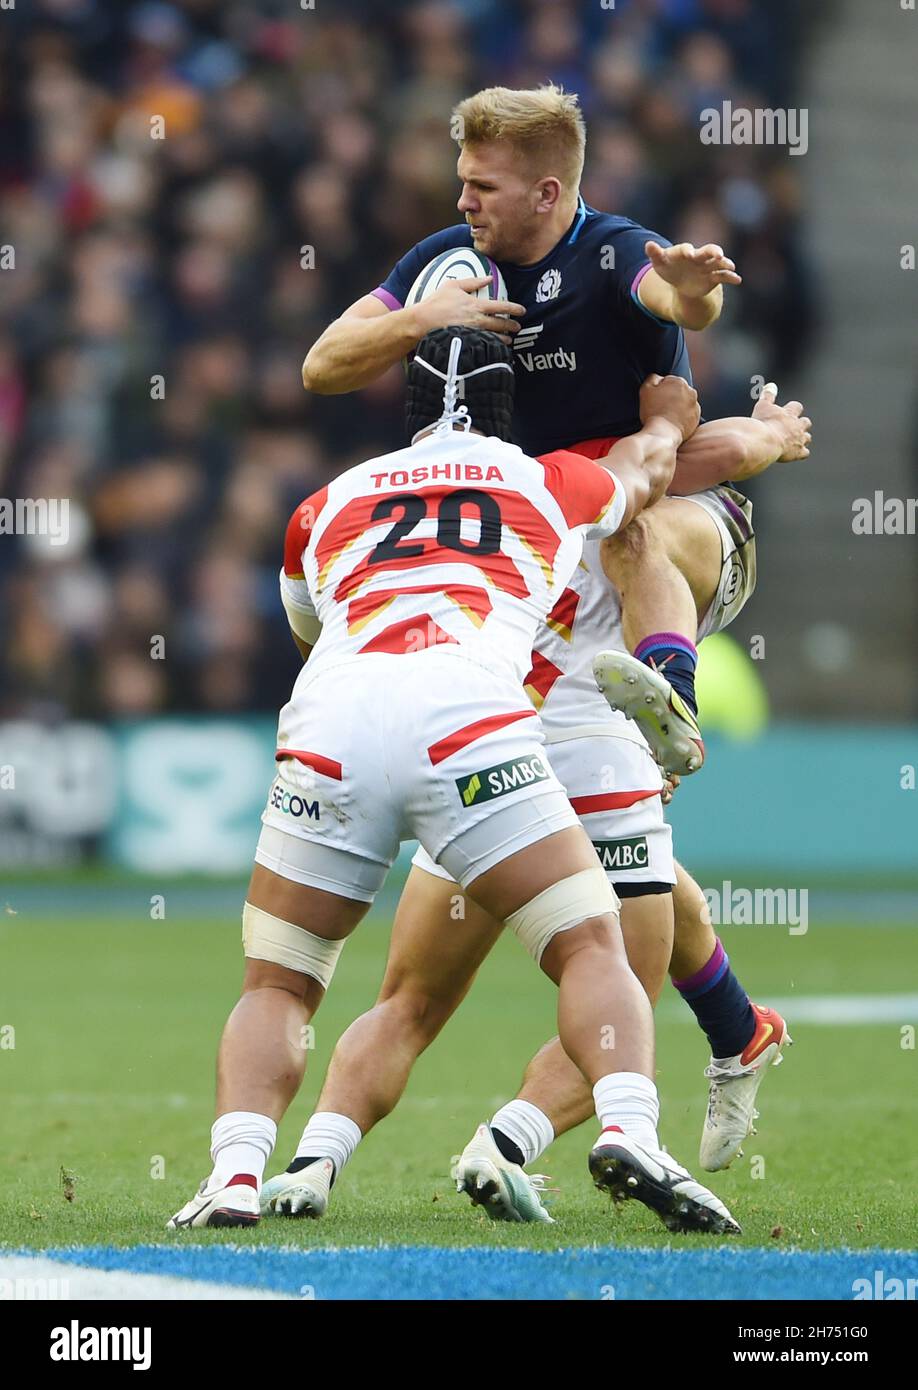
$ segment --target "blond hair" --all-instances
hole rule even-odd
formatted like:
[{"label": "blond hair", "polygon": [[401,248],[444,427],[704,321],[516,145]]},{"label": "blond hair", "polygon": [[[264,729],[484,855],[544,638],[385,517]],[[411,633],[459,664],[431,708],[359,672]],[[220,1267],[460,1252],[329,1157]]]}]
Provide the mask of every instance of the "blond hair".
[{"label": "blond hair", "polygon": [[550,173],[558,177],[567,192],[572,193],[578,190],[584,162],[586,131],[578,97],[551,82],[536,89],[520,90],[498,87],[485,89],[461,101],[452,112],[454,131],[459,145],[508,142],[531,163],[538,162],[546,175]]}]

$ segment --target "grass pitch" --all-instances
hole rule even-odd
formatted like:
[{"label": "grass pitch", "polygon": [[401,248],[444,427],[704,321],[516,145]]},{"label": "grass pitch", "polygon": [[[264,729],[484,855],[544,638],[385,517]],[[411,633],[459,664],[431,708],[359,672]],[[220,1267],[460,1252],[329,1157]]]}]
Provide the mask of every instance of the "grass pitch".
[{"label": "grass pitch", "polygon": [[[0,1191],[0,1242],[10,1248],[182,1242],[163,1227],[207,1171],[216,1042],[242,976],[238,918],[150,921],[148,900],[138,891],[136,914],[50,920],[25,913],[0,918],[0,1087],[5,1180]],[[672,1236],[638,1203],[616,1210],[591,1186],[585,1165],[595,1126],[561,1137],[536,1166],[553,1176],[555,1226],[503,1226],[489,1221],[452,1190],[450,1163],[477,1125],[515,1092],[524,1063],[553,1030],[554,992],[513,940],[499,943],[466,1003],[419,1063],[400,1108],[364,1141],[336,1189],[328,1215],[322,1222],[265,1220],[253,1231],[195,1231],[195,1243],[303,1247],[402,1245],[557,1248],[598,1245],[702,1247],[710,1238]],[[915,1134],[918,1052],[908,1046],[909,1016],[858,1026],[797,1022],[789,1011],[794,1047],[761,1088],[759,1131],[731,1170],[709,1179],[745,1227],[733,1245],[816,1248],[914,1248],[913,1196],[918,1180]],[[781,927],[726,928],[722,935],[735,967],[755,998],[901,994],[918,980],[918,929],[902,926],[813,925],[805,936],[791,936]],[[387,923],[379,918],[365,922],[347,945],[331,992],[315,1020],[315,1040],[302,1093],[282,1125],[272,1173],[292,1154],[338,1034],[374,998],[387,951]],[[658,1077],[663,1109],[662,1137],[675,1156],[695,1171],[706,1093],[707,1043],[674,993],[668,989],[658,1013]]]}]

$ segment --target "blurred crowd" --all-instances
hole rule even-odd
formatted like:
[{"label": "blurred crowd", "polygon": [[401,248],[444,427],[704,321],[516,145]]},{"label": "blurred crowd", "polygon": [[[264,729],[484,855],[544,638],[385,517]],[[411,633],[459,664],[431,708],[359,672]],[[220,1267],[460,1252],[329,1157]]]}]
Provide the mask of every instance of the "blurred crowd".
[{"label": "blurred crowd", "polygon": [[380,5],[369,0],[143,0],[38,0],[0,12],[0,498],[70,498],[70,540],[59,547],[38,536],[0,536],[0,717],[132,717],[163,712],[273,709],[285,699],[297,662],[276,596],[285,519],[302,497],[353,461],[402,444],[402,375],[397,368],[359,397],[309,398],[299,380],[304,353],[330,319],[383,278],[400,255],[425,234],[459,220],[449,113],[455,100],[486,85],[532,86],[550,78],[579,93],[589,125],[584,195],[593,206],[632,216],[671,239],[722,243],[745,276],[715,332],[692,341],[692,359],[706,415],[748,411],[751,374],[792,376],[810,339],[813,311],[802,254],[795,161],[769,148],[700,145],[699,110],[728,100],[748,106],[793,103],[803,17],[795,0],[431,0]]}]

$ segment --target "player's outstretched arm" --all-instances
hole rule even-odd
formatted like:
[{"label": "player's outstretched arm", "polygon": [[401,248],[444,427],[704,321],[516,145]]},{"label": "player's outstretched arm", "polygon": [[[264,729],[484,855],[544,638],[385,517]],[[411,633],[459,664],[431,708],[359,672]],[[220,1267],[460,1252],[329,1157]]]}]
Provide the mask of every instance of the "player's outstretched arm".
[{"label": "player's outstretched arm", "polygon": [[642,278],[637,293],[643,305],[655,315],[686,329],[701,331],[717,320],[722,310],[724,284],[738,285],[742,282],[734,263],[718,245],[710,244],[697,248],[688,242],[665,248],[653,240],[646,242],[645,251],[653,266]]},{"label": "player's outstretched arm", "polygon": [[686,495],[701,491],[726,481],[742,482],[762,472],[776,462],[788,462],[808,458],[812,424],[800,402],[792,401],[783,406],[776,404],[777,387],[770,382],[764,389],[750,417],[730,417],[704,422],[679,450],[674,476],[668,492],[673,495]]},{"label": "player's outstretched arm", "polygon": [[641,430],[617,442],[608,454],[596,462],[612,471],[624,488],[626,504],[620,528],[624,527],[641,511],[664,495],[671,483],[679,447],[696,429],[700,416],[697,393],[683,378],[672,376],[662,378],[655,374],[647,378],[640,390]]},{"label": "player's outstretched arm", "polygon": [[525,313],[524,306],[504,300],[478,300],[471,292],[488,284],[489,277],[474,277],[450,282],[429,298],[407,308],[391,310],[379,299],[370,293],[354,303],[323,332],[307,354],[302,370],[303,387],[318,394],[341,394],[365,387],[410,353],[427,333],[436,328],[454,325],[495,332],[508,344],[519,326],[515,319]]},{"label": "player's outstretched arm", "polygon": [[301,371],[304,388],[319,394],[336,394],[358,389],[371,383],[416,346],[419,339],[411,310],[390,311],[377,297],[366,295],[352,305],[322,333],[307,354]]}]

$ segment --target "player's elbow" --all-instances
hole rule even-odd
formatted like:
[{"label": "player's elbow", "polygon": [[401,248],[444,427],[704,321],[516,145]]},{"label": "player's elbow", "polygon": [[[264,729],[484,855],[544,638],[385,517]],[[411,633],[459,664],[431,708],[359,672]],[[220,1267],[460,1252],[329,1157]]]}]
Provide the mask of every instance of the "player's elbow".
[{"label": "player's elbow", "polygon": [[728,480],[741,481],[749,472],[754,471],[754,458],[748,438],[741,430],[727,430],[722,432],[718,431],[702,437],[700,431],[693,437],[691,448],[679,454],[673,478],[667,489],[673,495],[686,495],[705,490]]},{"label": "player's elbow", "polygon": [[306,390],[316,394],[329,394],[331,389],[331,379],[317,343],[309,352],[304,360],[302,367],[302,377],[303,385]]},{"label": "player's elbow", "polygon": [[712,452],[709,469],[711,486],[730,479],[741,480],[752,468],[755,457],[748,434],[740,430],[730,430],[718,441],[717,446]]}]

